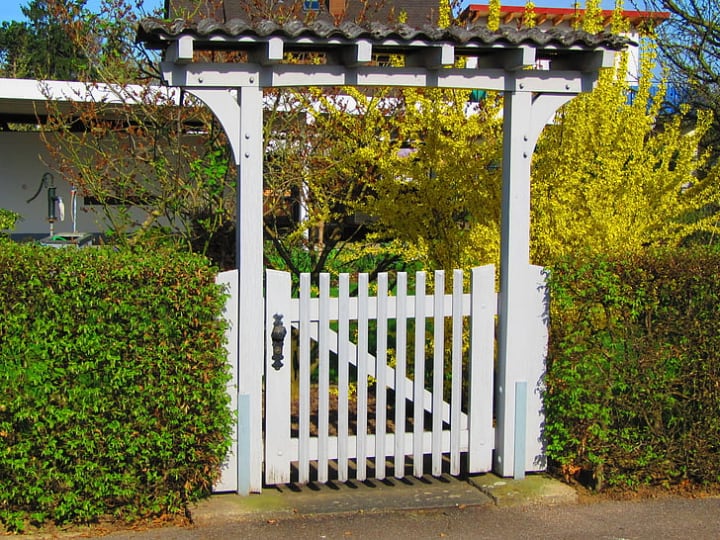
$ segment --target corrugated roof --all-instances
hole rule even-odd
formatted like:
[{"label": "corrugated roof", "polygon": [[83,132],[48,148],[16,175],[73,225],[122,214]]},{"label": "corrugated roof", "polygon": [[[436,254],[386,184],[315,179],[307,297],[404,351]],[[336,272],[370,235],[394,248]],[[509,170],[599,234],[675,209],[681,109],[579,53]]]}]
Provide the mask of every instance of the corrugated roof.
[{"label": "corrugated roof", "polygon": [[472,44],[487,47],[503,45],[516,46],[525,44],[538,47],[553,46],[563,48],[579,47],[591,49],[600,48],[620,51],[629,44],[628,38],[605,32],[594,35],[581,30],[558,28],[541,29],[537,28],[524,29],[502,28],[493,32],[484,25],[466,27],[454,26],[443,28],[427,26],[416,28],[404,24],[388,25],[379,23],[359,24],[347,22],[337,26],[327,21],[318,20],[310,23],[294,20],[281,24],[271,21],[264,21],[254,24],[238,18],[222,23],[212,19],[190,22],[182,20],[171,21],[149,18],[141,21],[136,38],[147,46],[161,48],[182,36],[191,36],[198,42],[208,41],[212,38],[224,38],[229,41],[247,38],[263,39],[276,36],[291,41],[301,38],[311,38],[318,42],[341,39],[350,42],[362,39],[375,42],[394,41],[409,43],[415,41],[448,43],[460,46]]}]

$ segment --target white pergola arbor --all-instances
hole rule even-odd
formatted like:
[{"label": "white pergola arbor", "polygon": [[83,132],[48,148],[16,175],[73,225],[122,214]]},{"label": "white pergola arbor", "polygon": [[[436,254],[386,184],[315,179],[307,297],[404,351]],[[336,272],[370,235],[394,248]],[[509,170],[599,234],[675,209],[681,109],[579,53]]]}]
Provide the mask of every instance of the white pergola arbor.
[{"label": "white pergola arbor", "polygon": [[[618,36],[559,29],[537,29],[490,31],[482,28],[411,28],[403,25],[393,26],[344,24],[338,27],[320,21],[309,25],[296,21],[281,25],[267,21],[252,25],[236,18],[225,23],[207,20],[195,23],[142,20],[137,37],[148,47],[164,49],[163,76],[167,85],[181,87],[206,103],[222,124],[231,142],[238,170],[237,203],[237,267],[239,271],[238,440],[238,493],[259,492],[262,486],[262,384],[265,345],[269,340],[264,328],[263,269],[263,89],[272,87],[345,86],[432,87],[495,90],[504,94],[504,138],[498,350],[497,407],[498,426],[512,425],[503,420],[522,418],[521,422],[542,423],[542,413],[536,405],[516,411],[516,403],[526,403],[525,396],[516,396],[516,388],[537,384],[537,378],[529,380],[527,368],[537,351],[528,351],[523,333],[524,307],[528,296],[538,292],[529,290],[530,172],[532,154],[541,131],[558,108],[578,94],[593,89],[601,68],[613,67],[615,53],[627,46],[627,40]],[[516,454],[516,430],[504,428],[496,431],[494,470],[502,476],[518,475],[523,464]],[[218,50],[239,53],[243,61],[230,63],[199,61],[199,53]],[[325,59],[325,63],[306,65],[286,62],[288,53],[319,52]],[[379,56],[399,55],[405,58],[404,67],[383,66],[374,60]],[[456,67],[464,56],[466,67]]]}]

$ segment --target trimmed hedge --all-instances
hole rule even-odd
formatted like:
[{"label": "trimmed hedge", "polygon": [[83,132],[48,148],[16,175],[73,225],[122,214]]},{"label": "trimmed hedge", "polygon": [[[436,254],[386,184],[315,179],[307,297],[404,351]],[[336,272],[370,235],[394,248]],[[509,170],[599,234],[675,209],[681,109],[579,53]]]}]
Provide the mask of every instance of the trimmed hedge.
[{"label": "trimmed hedge", "polygon": [[183,512],[187,504],[209,493],[227,451],[232,421],[226,390],[228,375],[223,345],[225,323],[219,319],[225,296],[214,281],[215,273],[203,257],[167,252],[144,253],[106,249],[54,249],[0,241],[0,520],[9,530],[21,530],[29,523],[87,523],[106,515],[124,519]]},{"label": "trimmed hedge", "polygon": [[682,482],[705,485],[720,483],[720,255],[708,251],[682,251],[649,254],[625,260],[566,260],[554,265],[550,272],[551,324],[545,398],[547,449],[549,458],[568,476],[589,478],[598,490],[606,486],[670,485]]}]

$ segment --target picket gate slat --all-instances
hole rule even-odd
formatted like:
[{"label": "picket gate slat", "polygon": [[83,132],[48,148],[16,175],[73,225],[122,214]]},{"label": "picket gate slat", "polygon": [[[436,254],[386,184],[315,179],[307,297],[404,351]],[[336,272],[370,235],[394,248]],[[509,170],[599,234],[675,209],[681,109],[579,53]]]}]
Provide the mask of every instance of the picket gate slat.
[{"label": "picket gate slat", "polygon": [[309,308],[310,284],[310,275],[302,274],[300,279],[299,348],[299,447],[298,461],[299,483],[308,483],[310,478],[309,469],[310,465],[309,450],[310,426],[310,398],[311,394],[310,381],[310,348],[311,344],[310,331],[310,312]]},{"label": "picket gate slat", "polygon": [[434,276],[433,342],[434,340],[432,383],[433,404],[432,409],[432,455],[431,468],[433,476],[440,476],[442,472],[442,455],[441,440],[443,423],[440,412],[444,401],[443,386],[445,376],[444,369],[444,334],[445,322],[444,303],[445,275],[444,271],[435,271]]},{"label": "picket gate slat", "polygon": [[349,346],[349,313],[348,309],[349,303],[349,274],[341,274],[339,278],[338,297],[338,342],[337,347],[338,361],[338,479],[342,482],[348,481],[349,437],[349,367],[351,363],[351,356]]},{"label": "picket gate slat", "polygon": [[358,480],[363,481],[367,478],[367,459],[368,394],[368,276],[365,272],[358,275],[358,343],[357,374],[357,428],[356,432],[357,442],[357,448],[356,475]]},{"label": "picket gate slat", "polygon": [[451,400],[450,407],[451,411],[450,424],[450,475],[459,475],[461,471],[461,463],[460,459],[461,453],[460,447],[462,388],[462,367],[463,321],[462,317],[463,305],[463,272],[456,269],[453,273],[452,334],[451,363]]},{"label": "picket gate slat", "polygon": [[396,364],[394,374],[395,405],[394,432],[396,436],[394,440],[394,477],[403,479],[405,472],[405,435],[406,401],[408,397],[408,388],[406,375],[407,347],[407,312],[406,308],[407,294],[407,275],[404,271],[397,274],[397,299],[396,334]]},{"label": "picket gate slat", "polygon": [[330,370],[329,347],[329,332],[330,276],[326,273],[322,273],[319,278],[319,330],[318,353],[319,358],[318,389],[318,434],[319,444],[317,469],[318,467],[318,482],[325,483],[329,480],[328,471],[329,464],[328,459],[329,413],[329,374]]},{"label": "picket gate slat", "polygon": [[383,273],[378,276],[377,296],[378,300],[377,329],[377,351],[376,358],[377,366],[376,370],[375,423],[376,449],[375,478],[382,480],[386,478],[386,461],[381,457],[386,455],[386,444],[387,409],[386,405],[387,387],[387,306],[388,283],[387,274]]},{"label": "picket gate slat", "polygon": [[423,402],[425,395],[425,314],[424,310],[425,304],[425,272],[416,272],[415,310],[415,340],[414,370],[413,377],[414,382],[413,389],[413,403],[414,407],[413,418],[413,469],[415,477],[422,477],[424,473],[424,465],[423,460],[424,448],[422,435],[424,431],[424,411]]}]

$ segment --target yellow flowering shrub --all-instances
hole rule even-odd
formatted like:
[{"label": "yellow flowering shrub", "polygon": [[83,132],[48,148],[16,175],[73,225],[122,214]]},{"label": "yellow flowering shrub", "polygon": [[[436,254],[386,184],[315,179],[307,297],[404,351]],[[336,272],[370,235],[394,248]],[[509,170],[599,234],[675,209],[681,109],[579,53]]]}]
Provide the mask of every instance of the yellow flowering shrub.
[{"label": "yellow flowering shrub", "polygon": [[655,245],[677,245],[696,231],[716,229],[712,215],[698,220],[703,208],[719,200],[713,171],[701,178],[699,174],[707,163],[706,155],[698,151],[699,143],[710,122],[709,115],[700,112],[694,123],[685,115],[675,116],[664,122],[659,122],[665,87],[654,88],[652,82],[652,53],[645,51],[639,86],[631,90],[625,78],[626,66],[625,61],[615,69],[603,72],[598,87],[592,93],[580,95],[565,106],[557,115],[554,124],[546,127],[535,153],[532,176],[532,206],[531,249],[534,263],[545,264],[558,257],[580,251],[586,251],[610,254],[639,252],[645,247]]}]

